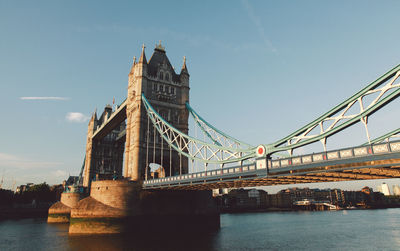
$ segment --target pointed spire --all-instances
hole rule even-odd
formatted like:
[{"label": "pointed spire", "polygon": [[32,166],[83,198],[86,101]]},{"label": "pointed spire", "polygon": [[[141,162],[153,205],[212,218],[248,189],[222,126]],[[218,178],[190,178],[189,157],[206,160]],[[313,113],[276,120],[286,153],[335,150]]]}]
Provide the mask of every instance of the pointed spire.
[{"label": "pointed spire", "polygon": [[94,119],[92,120],[97,121],[97,108],[96,106],[94,113],[93,112],[91,120]]},{"label": "pointed spire", "polygon": [[134,72],[134,67],[136,64],[136,56],[134,56],[133,59],[133,63],[131,69],[130,74],[133,74]]},{"label": "pointed spire", "polygon": [[183,65],[181,71],[181,75],[184,71],[184,73],[188,74],[188,70],[186,64],[186,58],[184,55],[183,60]]},{"label": "pointed spire", "polygon": [[142,48],[142,50],[141,55],[139,61],[139,63],[147,64],[147,61],[145,55],[145,46],[143,43]]}]

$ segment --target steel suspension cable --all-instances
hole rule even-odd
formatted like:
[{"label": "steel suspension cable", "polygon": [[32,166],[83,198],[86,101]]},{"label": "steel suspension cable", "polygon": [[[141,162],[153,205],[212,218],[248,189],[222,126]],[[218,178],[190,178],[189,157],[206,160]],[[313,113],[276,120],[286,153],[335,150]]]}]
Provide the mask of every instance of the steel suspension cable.
[{"label": "steel suspension cable", "polygon": [[[197,162],[194,161],[196,160],[193,160],[194,164],[194,172],[197,172]],[[197,138],[197,126],[195,126],[195,138]],[[194,146],[192,143],[192,151],[193,153],[193,148]]]},{"label": "steel suspension cable", "polygon": [[[205,163],[205,172],[207,172],[208,163]],[[208,153],[207,155],[208,151],[208,148],[206,148],[206,154],[205,155],[207,159],[207,157]],[[205,136],[204,134],[204,142],[205,140],[206,134]]]},{"label": "steel suspension cable", "polygon": [[160,165],[163,169],[164,168],[163,165],[163,138],[160,134],[161,140],[161,161]]},{"label": "steel suspension cable", "polygon": [[[220,146],[191,137],[186,134],[181,132],[175,128],[164,119],[157,113],[146,98],[142,93],[142,100],[152,122],[157,131],[161,134],[164,140],[168,142],[171,146],[175,150],[186,157],[197,161],[211,163],[229,163],[238,161],[239,153],[242,152],[247,153],[241,159],[254,157],[255,153],[255,149],[251,148],[240,149]],[[225,159],[221,159],[221,152],[224,152],[224,158]],[[191,151],[191,144],[194,148],[194,152]],[[205,153],[207,153],[207,157],[205,157]],[[225,158],[225,154],[229,155]]]},{"label": "steel suspension cable", "polygon": [[172,175],[172,154],[171,145],[169,145],[169,149],[170,161],[170,167],[169,170],[170,168],[169,172],[171,177]]},{"label": "steel suspension cable", "polygon": [[[180,175],[182,175],[182,156],[183,155],[179,154],[180,162]],[[181,145],[182,143],[181,137],[179,141],[180,143]]]},{"label": "steel suspension cable", "polygon": [[146,182],[148,178],[148,177],[149,157],[148,159],[149,151],[149,128],[150,120],[148,116],[147,117],[147,131],[146,142],[147,140],[146,145],[146,160],[145,177]]},{"label": "steel suspension cable", "polygon": [[[156,137],[156,129],[153,125],[154,130],[153,141],[153,165],[155,162],[155,153],[156,149],[155,151]],[[154,179],[154,176],[153,177]]]}]

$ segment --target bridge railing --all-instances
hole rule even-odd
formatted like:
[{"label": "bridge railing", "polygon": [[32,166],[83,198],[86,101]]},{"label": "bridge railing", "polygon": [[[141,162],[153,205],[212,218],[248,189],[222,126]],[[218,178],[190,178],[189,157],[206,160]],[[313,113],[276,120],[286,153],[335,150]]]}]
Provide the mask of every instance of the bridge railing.
[{"label": "bridge railing", "polygon": [[305,165],[318,162],[329,161],[335,161],[341,159],[353,158],[364,157],[370,155],[383,154],[400,151],[400,141],[395,141],[397,142],[384,143],[372,145],[362,146],[347,148],[324,152],[314,153],[300,156],[296,156],[285,158],[272,160],[271,166],[270,167],[271,169],[292,166]]},{"label": "bridge railing", "polygon": [[266,170],[266,165],[258,166],[254,163],[248,164],[240,166],[225,168],[214,170],[200,172],[167,177],[144,181],[144,186],[161,185],[165,185],[174,183],[185,184],[189,184],[198,181],[203,181],[205,178],[209,180],[215,179],[218,180],[222,177],[226,180],[232,178],[237,178],[240,173],[240,178],[248,178],[257,176],[256,172],[263,169]]},{"label": "bridge railing", "polygon": [[252,179],[263,176],[263,177],[267,176],[269,171],[276,170],[289,169],[305,166],[318,164],[322,165],[342,160],[362,158],[364,157],[388,154],[396,152],[400,152],[400,141],[393,141],[384,143],[340,149],[324,152],[315,153],[299,156],[295,156],[279,159],[270,159],[262,158],[258,159],[253,163],[237,166],[186,174],[155,179],[144,181],[143,185],[146,188],[151,188],[182,185],[194,185],[209,182],[214,182],[241,179]]}]

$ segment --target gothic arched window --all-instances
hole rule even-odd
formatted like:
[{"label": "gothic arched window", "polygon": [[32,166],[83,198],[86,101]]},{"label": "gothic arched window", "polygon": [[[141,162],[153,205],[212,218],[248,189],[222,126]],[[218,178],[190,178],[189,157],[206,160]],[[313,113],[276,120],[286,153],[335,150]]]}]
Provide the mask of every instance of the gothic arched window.
[{"label": "gothic arched window", "polygon": [[159,75],[160,80],[164,80],[163,79],[164,75],[163,77],[163,72],[160,72]]},{"label": "gothic arched window", "polygon": [[166,81],[169,81],[169,75],[170,74],[166,73],[165,78]]}]

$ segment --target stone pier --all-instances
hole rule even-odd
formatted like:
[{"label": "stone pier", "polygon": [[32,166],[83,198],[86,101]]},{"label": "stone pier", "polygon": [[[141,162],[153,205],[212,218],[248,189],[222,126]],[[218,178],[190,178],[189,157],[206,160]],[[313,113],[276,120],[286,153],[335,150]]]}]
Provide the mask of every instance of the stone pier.
[{"label": "stone pier", "polygon": [[57,202],[50,207],[48,213],[48,223],[68,223],[70,220],[71,209],[77,206],[79,201],[81,198],[81,194],[76,192],[64,192],[61,194],[61,198],[59,202]]},{"label": "stone pier", "polygon": [[219,214],[216,206],[209,191],[142,191],[139,183],[125,180],[115,181],[107,180],[109,181],[96,181],[92,182],[91,192],[90,196],[79,201],[78,205],[71,210],[71,214],[69,234],[110,234],[131,232],[152,233],[160,231],[179,231],[214,230],[219,228]]},{"label": "stone pier", "polygon": [[103,181],[93,181],[91,185],[90,196],[81,200],[75,208],[71,212],[71,218],[69,232],[71,234],[104,234],[119,233],[123,232],[123,220],[127,217],[128,197],[135,192],[138,188],[136,184],[123,180],[107,180]]}]

